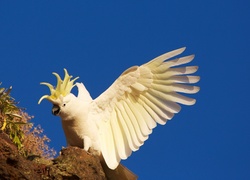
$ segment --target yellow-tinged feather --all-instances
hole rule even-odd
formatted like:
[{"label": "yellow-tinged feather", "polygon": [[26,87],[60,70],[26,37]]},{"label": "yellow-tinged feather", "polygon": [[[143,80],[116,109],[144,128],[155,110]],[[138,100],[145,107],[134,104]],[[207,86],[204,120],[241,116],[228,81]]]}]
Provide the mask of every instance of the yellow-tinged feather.
[{"label": "yellow-tinged feather", "polygon": [[170,100],[166,99],[165,94],[154,89],[150,89],[149,93],[155,97],[156,97],[162,101],[166,107],[165,107],[169,112],[173,113],[177,113],[181,110],[181,106],[176,103],[177,102],[169,101]]},{"label": "yellow-tinged feather", "polygon": [[115,142],[116,150],[118,153],[121,159],[125,159],[127,158],[129,154],[127,154],[126,149],[126,145],[125,147],[126,141],[126,137],[124,137],[124,135],[121,130],[121,128],[118,122],[118,120],[116,116],[116,111],[113,111],[111,114],[111,118],[110,120]]},{"label": "yellow-tinged feather", "polygon": [[148,124],[149,129],[152,129],[156,127],[157,125],[156,121],[157,122],[159,122],[163,121],[163,118],[158,115],[148,104],[147,105],[148,101],[147,103],[142,95],[140,99],[138,99],[138,101],[141,105],[142,104],[143,107],[148,113],[151,117],[152,120],[151,120],[150,124]]},{"label": "yellow-tinged feather", "polygon": [[198,92],[200,88],[196,86],[193,86],[181,84],[172,84],[166,85],[152,84],[153,89],[155,89],[162,92],[166,93],[171,92],[178,92],[190,94],[196,93]]},{"label": "yellow-tinged feather", "polygon": [[146,136],[152,133],[152,130],[148,128],[148,127],[145,121],[144,121],[142,116],[138,110],[139,106],[138,108],[137,104],[138,103],[135,99],[132,95],[132,93],[129,97],[129,98],[131,102],[131,103],[128,104],[135,117],[138,122],[140,129],[141,127],[141,132],[142,132],[144,136]]},{"label": "yellow-tinged feather", "polygon": [[131,121],[133,125],[137,135],[138,139],[143,143],[144,141],[148,139],[148,136],[144,136],[143,133],[142,133],[137,120],[136,119],[131,109],[130,110],[130,106],[127,104],[131,103],[129,101],[129,99],[128,99],[124,101],[123,104],[125,109],[128,114],[129,118]]},{"label": "yellow-tinged feather", "polygon": [[165,80],[161,79],[154,79],[153,82],[155,84],[160,84],[164,85],[176,83],[195,83],[199,81],[200,79],[200,77],[198,76],[172,76]]},{"label": "yellow-tinged feather", "polygon": [[129,128],[126,123],[124,119],[121,114],[120,110],[118,109],[116,109],[117,115],[118,115],[118,119],[121,124],[121,126],[123,129],[127,138],[128,144],[131,150],[134,151],[138,150],[138,146],[137,148],[136,145],[133,143],[132,138],[130,133]]},{"label": "yellow-tinged feather", "polygon": [[115,147],[114,142],[113,136],[110,124],[109,122],[102,122],[100,128],[101,139],[100,140],[102,153],[109,168],[114,169],[117,167],[120,161],[117,156]]},{"label": "yellow-tinged feather", "polygon": [[140,78],[139,80],[138,78],[138,83],[142,84],[146,87],[149,88],[147,87],[151,87],[150,86],[153,81],[152,79]]},{"label": "yellow-tinged feather", "polygon": [[149,107],[160,117],[159,119],[155,119],[156,122],[162,125],[166,123],[167,119],[167,118],[160,108],[157,106],[152,102],[144,95],[143,95],[139,98],[143,99],[141,100],[144,101],[147,105]]},{"label": "yellow-tinged feather", "polygon": [[189,56],[183,57],[168,61],[164,62],[159,66],[151,70],[153,73],[157,73],[158,74],[163,73],[170,69],[171,67],[176,66],[177,66],[188,63],[193,60],[194,56],[195,55],[191,55]]},{"label": "yellow-tinged feather", "polygon": [[138,100],[137,107],[138,105],[138,109],[141,114],[142,118],[146,123],[148,127],[149,130],[152,130],[155,126],[156,128],[156,123],[148,113],[149,112],[145,109],[144,104],[143,102]]},{"label": "yellow-tinged feather", "polygon": [[142,91],[140,92],[147,90],[147,88],[143,85],[137,82],[133,84],[132,83],[131,87],[138,91]]},{"label": "yellow-tinged feather", "polygon": [[186,105],[191,105],[195,104],[196,100],[195,99],[184,96],[175,92],[163,93],[159,91],[158,92],[159,94],[160,92],[163,97],[164,95],[164,99],[175,102]]},{"label": "yellow-tinged feather", "polygon": [[162,117],[169,120],[170,119],[172,118],[174,114],[170,112],[171,108],[170,108],[159,99],[152,95],[153,94],[147,93],[145,95],[146,99],[147,98],[158,107],[158,108],[156,112]]},{"label": "yellow-tinged feather", "polygon": [[163,64],[165,67],[165,65],[169,67],[177,66],[191,62],[194,58],[195,57],[194,55],[191,55],[183,57],[168,61],[164,62]]},{"label": "yellow-tinged feather", "polygon": [[154,79],[163,79],[161,80],[167,79],[173,76],[180,75],[190,74],[195,73],[198,69],[198,67],[196,66],[189,66],[185,67],[175,68],[170,68],[169,70],[164,73],[158,74],[154,74]]},{"label": "yellow-tinged feather", "polygon": [[186,48],[184,46],[183,48],[177,49],[164,54],[159,56],[155,58],[149,62],[143,65],[144,66],[146,66],[150,68],[151,69],[155,68],[156,67],[157,67],[162,64],[162,62],[173,57],[178,55],[182,53]]},{"label": "yellow-tinged feather", "polygon": [[124,106],[121,101],[120,103],[119,101],[119,103],[118,107],[124,120],[124,121],[126,124],[130,133],[134,147],[138,149],[141,145],[142,144],[137,137],[134,127],[131,122],[131,119],[129,118],[127,113],[125,109],[124,110]]},{"label": "yellow-tinged feather", "polygon": [[44,99],[48,99],[49,101],[53,101],[57,99],[61,96],[64,97],[69,94],[70,94],[70,92],[75,85],[74,86],[74,81],[78,79],[78,77],[74,78],[76,79],[70,80],[72,77],[71,75],[70,77],[66,69],[64,69],[65,74],[63,82],[60,77],[57,73],[51,73],[56,76],[57,80],[57,85],[55,89],[54,88],[51,84],[43,82],[44,83],[40,83],[40,84],[48,86],[50,90],[51,94],[50,96],[48,95],[42,97],[38,102],[38,105]]}]

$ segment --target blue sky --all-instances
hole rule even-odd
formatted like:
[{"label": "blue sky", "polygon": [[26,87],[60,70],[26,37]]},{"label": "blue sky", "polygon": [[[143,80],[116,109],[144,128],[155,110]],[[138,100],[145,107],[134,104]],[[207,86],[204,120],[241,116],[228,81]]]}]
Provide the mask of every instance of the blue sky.
[{"label": "blue sky", "polygon": [[50,145],[58,151],[66,144],[59,117],[51,116],[51,104],[45,101],[38,105],[38,101],[41,96],[49,92],[47,87],[38,84],[43,81],[56,84],[55,78],[51,73],[56,72],[63,76],[63,68],[67,68],[70,74],[81,78],[77,82],[83,82],[94,98],[103,92],[126,69],[134,65],[140,65],[165,52],[184,46],[188,47],[183,55],[196,54],[195,60],[191,64],[200,66],[198,73],[202,78],[198,84],[202,90],[196,95],[197,103],[190,107],[183,107],[181,112],[164,126],[158,125],[144,145],[123,163],[143,180],[160,178],[165,179],[250,179],[250,127],[249,88],[250,76],[248,70],[250,63],[249,54],[250,34],[250,2],[245,0],[232,1],[212,0],[206,2],[196,0],[188,1],[117,1],[26,1],[0,1],[0,81],[3,87],[13,86],[12,96],[19,102],[19,106],[25,107],[27,112],[36,117],[32,120],[36,125],[40,124],[51,141]]}]

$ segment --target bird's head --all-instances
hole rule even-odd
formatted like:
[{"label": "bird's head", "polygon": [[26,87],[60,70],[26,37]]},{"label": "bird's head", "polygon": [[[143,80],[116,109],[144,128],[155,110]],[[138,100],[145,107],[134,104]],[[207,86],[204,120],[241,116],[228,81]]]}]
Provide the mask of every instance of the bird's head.
[{"label": "bird's head", "polygon": [[38,103],[39,105],[43,99],[46,99],[50,101],[53,105],[52,110],[52,114],[58,116],[60,115],[61,117],[61,113],[65,113],[67,110],[67,105],[68,105],[76,98],[74,94],[70,93],[72,89],[75,86],[74,81],[79,78],[77,76],[75,79],[71,80],[72,76],[69,75],[66,69],[64,69],[65,75],[63,81],[61,78],[57,73],[52,73],[56,76],[57,80],[57,85],[55,89],[50,83],[48,83],[42,82],[41,84],[49,87],[51,94],[52,95],[45,95],[41,97]]}]

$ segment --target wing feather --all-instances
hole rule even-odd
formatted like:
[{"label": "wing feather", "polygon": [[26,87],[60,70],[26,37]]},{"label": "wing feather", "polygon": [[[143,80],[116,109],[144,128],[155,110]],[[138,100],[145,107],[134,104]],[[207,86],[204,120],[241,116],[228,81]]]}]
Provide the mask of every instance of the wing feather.
[{"label": "wing feather", "polygon": [[165,99],[171,101],[186,105],[191,105],[195,104],[196,100],[195,102],[195,99],[187,97],[177,93],[173,92],[167,93],[163,93],[159,91],[158,92],[163,96],[164,96]]},{"label": "wing feather", "polygon": [[[145,98],[147,98],[151,104],[151,106],[157,114],[158,114],[163,118],[167,120],[167,119],[171,119],[173,117],[173,113],[169,112],[169,108],[158,99],[153,96],[149,93],[146,93],[145,96]],[[165,121],[162,123],[159,122],[159,124],[164,124],[167,122]]]},{"label": "wing feather", "polygon": [[164,54],[159,56],[155,58],[149,62],[144,65],[147,66],[150,68],[154,68],[161,65],[166,59],[169,59],[182,53],[186,48],[184,46],[183,48],[177,49]]},{"label": "wing feather", "polygon": [[200,79],[200,77],[198,76],[171,76],[173,77],[169,77],[167,80],[161,79],[154,79],[153,83],[157,84],[168,85],[166,84],[181,83],[197,83]]},{"label": "wing feather", "polygon": [[130,108],[129,103],[131,102],[125,101],[124,102],[124,107],[127,112],[128,112],[128,116],[130,117],[128,117],[131,121],[133,125],[136,132],[138,138],[141,143],[142,143],[149,138],[148,137],[148,136],[143,135],[142,130],[141,132],[140,127],[137,120],[136,119],[131,109]]},{"label": "wing feather", "polygon": [[136,132],[130,118],[129,117],[124,107],[124,102],[121,102],[118,106],[119,109],[121,113],[121,115],[128,128],[129,132],[130,132],[131,140],[133,144],[133,147],[136,151],[138,148],[138,146],[139,148],[141,144],[142,144],[137,137]]},{"label": "wing feather", "polygon": [[148,110],[150,109],[155,113],[151,115],[153,115],[156,114],[158,118],[154,119],[157,123],[161,124],[165,124],[166,119],[165,118],[164,114],[158,106],[157,106],[152,102],[145,96],[141,96],[141,98],[140,99],[145,102],[145,103],[149,109]]},{"label": "wing feather", "polygon": [[119,124],[118,119],[116,116],[116,111],[113,111],[111,115],[112,115],[111,120],[110,119],[111,126],[113,133],[116,146],[116,150],[117,150],[120,157],[120,158],[125,159],[127,157],[128,157],[130,150],[128,147],[126,147],[127,142],[125,134],[123,133],[123,129],[121,128]]},{"label": "wing feather", "polygon": [[[143,118],[147,125],[149,131],[148,132],[149,134],[153,132],[151,130],[157,126],[155,125],[157,125],[155,120],[154,120],[146,107],[145,103],[142,101],[138,100],[138,104],[137,102],[138,107],[138,111],[140,111],[142,116],[144,116],[141,118]],[[151,110],[152,114],[153,113],[155,112]]]},{"label": "wing feather", "polygon": [[194,59],[194,55],[189,55],[191,56],[187,56],[180,58],[179,58],[169,61],[165,62],[160,66],[156,67],[158,68],[152,69],[153,74],[154,73],[163,73],[167,71],[170,67],[177,66],[188,63]]},{"label": "wing feather", "polygon": [[176,84],[164,85],[155,84],[153,83],[152,85],[153,89],[157,89],[159,91],[167,93],[170,92],[180,92],[184,93],[193,94],[198,92],[200,88],[196,86],[192,86],[180,84]]},{"label": "wing feather", "polygon": [[172,76],[181,75],[190,74],[195,73],[198,69],[198,67],[196,66],[189,66],[189,67],[173,68],[168,70],[167,72],[158,74],[154,74],[154,79],[166,79]]},{"label": "wing feather", "polygon": [[152,125],[149,125],[149,128],[152,129],[156,127],[157,125],[156,121],[157,122],[161,122],[163,118],[158,115],[150,106],[150,102],[148,102],[148,99],[144,98],[143,99],[143,95],[142,98],[138,99],[138,102],[140,102],[145,110],[146,110],[151,117],[151,120],[155,121],[150,124]]},{"label": "wing feather", "polygon": [[101,146],[103,147],[102,149],[102,153],[104,157],[108,156],[111,158],[105,159],[105,160],[108,165],[109,163],[109,167],[112,169],[116,168],[116,167],[119,163],[120,162],[120,158],[117,154],[116,147],[115,148],[114,138],[110,124],[110,122],[102,122],[102,125],[100,131],[101,134],[105,134],[105,136],[101,137]]},{"label": "wing feather", "polygon": [[126,159],[134,151],[138,150],[141,145],[147,140],[149,135],[152,133],[152,129],[156,127],[158,123],[163,125],[182,109],[179,104],[192,105],[197,101],[194,99],[186,96],[182,93],[193,94],[199,92],[199,87],[190,84],[196,83],[200,80],[199,76],[189,75],[194,73],[198,70],[198,66],[182,66],[194,60],[194,55],[187,56],[178,58],[170,59],[182,53],[186,48],[181,48],[176,50],[166,53],[140,66],[134,66],[125,71],[109,88],[92,102],[91,110],[100,117],[96,121],[99,128],[100,144],[100,148],[104,158],[109,168],[114,169],[119,163],[121,159]]},{"label": "wing feather", "polygon": [[164,93],[154,90],[151,89],[150,92],[150,94],[154,95],[156,97],[162,101],[163,101],[163,102],[166,107],[164,108],[168,108],[168,111],[172,113],[178,113],[180,111],[181,107],[180,105],[175,102],[168,100],[167,99],[167,98]]},{"label": "wing feather", "polygon": [[142,129],[143,134],[148,138],[148,135],[152,133],[152,129],[156,126],[156,124],[154,120],[153,121],[150,115],[149,115],[141,102],[141,101],[138,100],[138,103],[135,104],[135,107],[139,113],[137,118],[139,118],[143,120],[142,122],[140,119],[141,124],[143,128]]},{"label": "wing feather", "polygon": [[120,110],[118,108],[117,111],[118,119],[121,124],[121,126],[123,130],[129,146],[131,150],[136,151],[138,149],[132,140],[132,139],[129,128],[127,125],[127,124],[122,115]]},{"label": "wing feather", "polygon": [[145,91],[147,88],[140,83],[135,83],[131,85],[131,87],[138,91]]},{"label": "wing feather", "polygon": [[138,111],[138,108],[140,108],[138,105],[137,100],[131,95],[130,97],[131,103],[128,104],[131,110],[135,117],[137,122],[138,122],[139,126],[140,129],[143,135],[146,136],[152,132],[148,127],[144,119],[143,120],[143,116],[142,116],[140,111]]}]

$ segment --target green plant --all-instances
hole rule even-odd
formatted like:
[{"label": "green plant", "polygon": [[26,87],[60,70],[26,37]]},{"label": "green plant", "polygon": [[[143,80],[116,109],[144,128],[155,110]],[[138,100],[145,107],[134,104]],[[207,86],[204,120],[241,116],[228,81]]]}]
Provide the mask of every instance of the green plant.
[{"label": "green plant", "polygon": [[12,88],[10,87],[9,89],[1,88],[0,91],[0,116],[1,126],[1,130],[7,133],[10,137],[13,142],[17,145],[17,146],[19,150],[22,146],[21,140],[23,139],[24,135],[23,131],[21,130],[20,126],[26,124],[21,121],[22,119],[22,117],[18,114],[20,113],[20,109],[16,106],[16,104],[14,100],[10,95],[11,90]]},{"label": "green plant", "polygon": [[7,89],[3,88],[0,88],[0,130],[5,133],[8,134],[13,143],[16,145],[20,153],[25,156],[34,155],[42,156],[47,158],[51,158],[56,154],[54,150],[49,148],[47,144],[45,144],[51,140],[45,135],[42,136],[43,130],[40,126],[34,127],[34,125],[28,122],[33,118],[17,106],[17,104],[14,99],[9,95],[12,89],[11,87]]}]

